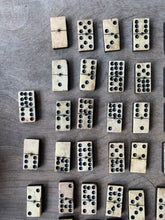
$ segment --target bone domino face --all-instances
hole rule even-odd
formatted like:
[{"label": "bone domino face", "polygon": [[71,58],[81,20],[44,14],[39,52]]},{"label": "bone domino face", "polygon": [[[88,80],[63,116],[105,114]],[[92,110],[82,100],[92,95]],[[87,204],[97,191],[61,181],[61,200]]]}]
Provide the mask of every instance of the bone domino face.
[{"label": "bone domino face", "polygon": [[42,212],[42,186],[28,186],[27,189],[27,217],[40,217]]},{"label": "bone domino face", "polygon": [[122,211],[123,195],[123,186],[120,186],[108,184],[107,191],[106,209],[106,216],[117,217],[121,217]]},{"label": "bone domino face", "polygon": [[81,214],[84,215],[96,215],[97,213],[97,185],[94,183],[83,183],[81,187]]},{"label": "bone domino face", "polygon": [[165,210],[164,205],[165,207],[165,188],[163,187],[158,187],[157,190],[156,206],[156,219],[159,220],[164,219],[165,215]]},{"label": "bone domino face", "polygon": [[149,18],[135,18],[133,21],[133,51],[148,51],[150,48],[150,25]]},{"label": "bone domino face", "polygon": [[74,212],[74,183],[72,182],[60,182],[59,185],[59,213],[64,214],[69,214],[69,213],[73,214]]},{"label": "bone domino face", "polygon": [[86,20],[78,20],[77,23],[78,42],[78,49],[80,52],[83,51],[90,51],[94,50],[94,34],[93,25],[93,21],[92,19],[88,19]]},{"label": "bone domino face", "polygon": [[145,203],[144,190],[129,190],[129,220],[135,219],[140,220],[145,220]]},{"label": "bone domino face", "polygon": [[51,17],[50,19],[51,35],[52,43],[52,47],[53,49],[64,48],[68,47],[67,29],[66,22],[66,18],[63,16],[59,17]]},{"label": "bone domino face", "polygon": [[92,129],[93,125],[93,119],[94,103],[94,99],[88,98],[79,98],[78,101],[78,105],[77,122],[77,128],[80,129]]},{"label": "bone domino face", "polygon": [[148,133],[149,131],[150,115],[150,103],[148,102],[136,102],[135,104],[134,102],[133,111],[133,133]]},{"label": "bone domino face", "polygon": [[104,41],[104,48],[105,52],[111,51],[115,51],[120,50],[120,38],[119,27],[119,23],[118,18],[111,18],[113,19],[109,19],[103,20],[103,25]]},{"label": "bone domino face", "polygon": [[21,123],[25,123],[34,122],[36,121],[36,117],[35,104],[35,96],[34,91],[20,91],[19,93],[18,91],[18,95],[19,111],[19,119]]},{"label": "bone domino face", "polygon": [[23,162],[23,169],[26,170],[36,170],[38,169],[39,159],[39,140],[35,139],[24,139],[24,145]]}]

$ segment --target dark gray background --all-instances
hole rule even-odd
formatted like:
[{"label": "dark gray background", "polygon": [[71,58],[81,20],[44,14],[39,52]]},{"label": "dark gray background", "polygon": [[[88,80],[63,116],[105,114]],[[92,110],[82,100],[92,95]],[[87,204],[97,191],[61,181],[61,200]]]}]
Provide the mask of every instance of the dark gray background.
[{"label": "dark gray background", "polygon": [[[125,1],[101,0],[80,0],[60,0],[40,0],[0,0],[0,94],[1,98],[0,107],[0,219],[26,219],[26,185],[31,184],[43,184],[44,190],[43,195],[44,211],[40,219],[58,219],[58,181],[63,180],[75,180],[75,213],[76,219],[106,219],[105,214],[106,188],[108,183],[121,184],[125,186],[123,220],[128,219],[128,188],[144,188],[146,197],[146,220],[155,220],[155,187],[165,183],[165,178],[161,170],[162,144],[165,139],[163,129],[163,69],[164,63],[163,40],[163,23],[165,19],[165,2],[160,0],[144,1],[137,1],[129,0]],[[136,17],[149,17],[151,24],[151,50],[147,52],[132,52],[132,20]],[[36,90],[37,115],[38,119],[35,124],[19,124],[17,94],[19,90]],[[151,101],[151,128],[149,134],[138,135],[132,134],[132,104],[136,101]],[[96,217],[87,217],[80,215],[80,189],[82,181],[90,181],[98,183],[98,212]],[[148,168],[146,174],[129,174],[129,167],[130,145],[131,141],[149,141]],[[107,94],[107,83],[108,61],[114,59],[126,61],[125,93],[121,94]],[[102,19],[118,17],[120,22],[121,38],[121,51],[104,53],[103,44]],[[80,62],[81,58],[94,58],[98,60],[97,87],[95,92],[79,92],[79,82]],[[152,71],[153,93],[148,95],[134,95],[134,63],[152,61]],[[69,60],[69,92],[56,93],[51,91],[51,60],[61,58]],[[124,141],[126,150],[126,174],[108,175],[108,141]],[[76,123],[77,101],[79,97],[91,97],[95,98],[94,127],[91,131],[76,130]],[[51,46],[50,27],[50,16],[62,16],[66,16],[68,25],[69,49],[52,50]],[[85,52],[79,53],[77,49],[77,29],[76,25],[77,19],[91,18],[94,20],[95,40],[95,50],[91,52]],[[78,173],[76,165],[76,143],[80,140],[94,140],[94,151],[95,167],[93,173]],[[27,138],[37,138],[41,139],[40,154],[40,167],[38,171],[27,172],[22,170],[23,140]],[[72,171],[68,174],[60,174],[54,173],[54,151],[55,141],[72,141]],[[124,105],[124,131],[120,134],[107,134],[106,129],[106,106],[109,101],[122,101]],[[72,100],[72,128],[70,132],[55,132],[54,126],[55,122],[55,100]]]}]

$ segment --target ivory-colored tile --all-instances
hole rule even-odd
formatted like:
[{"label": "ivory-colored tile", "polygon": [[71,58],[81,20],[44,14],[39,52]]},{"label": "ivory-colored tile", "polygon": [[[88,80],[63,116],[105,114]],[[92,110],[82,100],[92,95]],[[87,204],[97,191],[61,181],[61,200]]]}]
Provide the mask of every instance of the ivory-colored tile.
[{"label": "ivory-colored tile", "polygon": [[64,48],[68,47],[68,43],[67,32],[66,20],[65,16],[60,16],[62,17],[51,17],[50,20],[51,31],[52,47],[53,49]]},{"label": "ivory-colored tile", "polygon": [[57,101],[56,104],[56,127],[55,125],[56,131],[70,131],[71,125],[71,102],[69,101]]},{"label": "ivory-colored tile", "polygon": [[133,51],[148,51],[150,48],[150,29],[149,18],[136,18],[134,19],[133,20]]},{"label": "ivory-colored tile", "polygon": [[122,211],[123,195],[123,186],[114,185],[108,184],[107,191],[106,209],[106,214],[105,214],[106,216],[117,217],[121,217]]},{"label": "ivory-colored tile", "polygon": [[115,133],[119,133],[122,132],[122,126],[123,110],[123,103],[117,102],[110,102],[112,103],[108,103],[107,108],[107,132]]},{"label": "ivory-colored tile", "polygon": [[27,189],[27,217],[40,217],[42,212],[42,186],[28,186]]},{"label": "ivory-colored tile", "polygon": [[125,61],[115,60],[113,61],[109,61],[109,65],[108,82],[108,92],[113,93],[111,92],[115,93],[124,92],[124,86],[125,70]]},{"label": "ivory-colored tile", "polygon": [[84,215],[96,215],[97,213],[97,185],[94,183],[83,183],[81,187],[81,214]]},{"label": "ivory-colored tile", "polygon": [[71,142],[56,142],[55,153],[55,166],[54,168],[55,172],[70,172],[70,158],[71,146]]},{"label": "ivory-colored tile", "polygon": [[74,183],[72,182],[60,182],[59,185],[59,213],[62,214],[69,214],[69,213],[73,214],[74,212]]},{"label": "ivory-colored tile", "polygon": [[112,143],[109,143],[109,173],[121,173],[125,172],[125,159],[124,144],[123,142],[119,143],[121,142],[116,142]]},{"label": "ivory-colored tile", "polygon": [[53,60],[52,63],[52,91],[68,91],[68,65],[66,60]]},{"label": "ivory-colored tile", "polygon": [[93,150],[92,141],[82,141],[77,143],[77,162],[78,172],[82,172],[93,171]]},{"label": "ivory-colored tile", "polygon": [[19,111],[19,119],[21,123],[25,123],[34,122],[36,121],[36,117],[35,104],[35,96],[34,91],[20,91],[19,93],[18,91],[18,95]]},{"label": "ivory-colored tile", "polygon": [[94,103],[94,99],[90,98],[79,98],[78,101],[78,106],[77,123],[77,129],[92,129],[93,125],[93,117]]},{"label": "ivory-colored tile", "polygon": [[88,19],[84,20],[78,20],[77,23],[78,42],[78,50],[81,51],[89,51],[94,50],[94,39],[93,24],[93,20],[91,19]]},{"label": "ivory-colored tile", "polygon": [[129,220],[135,219],[138,220],[145,220],[145,205],[144,190],[129,190]]},{"label": "ivory-colored tile", "polygon": [[104,48],[105,52],[111,51],[115,51],[120,50],[120,38],[119,27],[119,23],[118,18],[111,18],[113,19],[109,19],[103,20],[103,25],[104,41]]},{"label": "ivory-colored tile", "polygon": [[147,63],[136,63],[135,68],[135,93],[150,93],[151,91],[151,63],[149,62],[145,62]]},{"label": "ivory-colored tile", "polygon": [[23,169],[28,170],[36,170],[38,168],[39,158],[39,140],[37,139],[24,139],[24,145],[23,162]]},{"label": "ivory-colored tile", "polygon": [[146,173],[147,163],[147,155],[148,147],[148,143],[136,142],[132,142],[131,159],[130,172],[137,173]]},{"label": "ivory-colored tile", "polygon": [[136,102],[135,104],[134,102],[133,115],[133,133],[149,133],[150,114],[150,103],[148,102]]},{"label": "ivory-colored tile", "polygon": [[93,59],[83,59],[81,60],[80,75],[80,90],[88,91],[92,91],[95,90],[96,82],[97,63],[97,60]]},{"label": "ivory-colored tile", "polygon": [[158,187],[157,190],[157,196],[156,201],[157,199],[156,208],[156,220],[161,220],[165,218],[165,188],[163,187]]}]

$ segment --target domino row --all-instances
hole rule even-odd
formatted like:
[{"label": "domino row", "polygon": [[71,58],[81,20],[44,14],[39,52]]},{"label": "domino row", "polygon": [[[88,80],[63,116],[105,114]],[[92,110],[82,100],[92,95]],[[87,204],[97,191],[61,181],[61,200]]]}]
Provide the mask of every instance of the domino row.
[{"label": "domino row", "polygon": [[[150,22],[149,18],[134,18],[133,21],[132,35],[133,41],[133,51],[148,51],[150,48]],[[103,30],[104,46],[104,50],[105,52],[114,51],[119,51],[120,49],[120,33],[119,22],[118,18],[113,18],[109,19],[103,20]],[[84,51],[93,51],[94,49],[94,27],[93,20],[91,19],[87,19],[83,20],[78,20],[77,23],[78,46],[78,48],[79,52]],[[51,17],[50,20],[51,31],[52,47],[54,49],[64,48],[68,47],[67,26],[66,22],[66,18],[67,17],[64,16],[60,17]]]},{"label": "domino row", "polygon": [[[133,133],[149,133],[150,113],[150,102],[135,102],[133,105]],[[36,122],[35,101],[34,91],[22,91],[18,93],[19,107],[19,116],[20,122],[24,123],[29,122]],[[93,119],[94,103],[94,99],[90,98],[79,98],[78,101],[77,124],[77,129],[93,129]],[[112,102],[107,104],[107,132],[118,133],[122,132],[123,110],[123,102]],[[71,101],[56,101],[56,123],[55,127],[56,131],[69,131],[71,128]]]},{"label": "domino row", "polygon": [[[130,169],[130,173],[146,173],[147,166],[148,142],[132,142],[131,145]],[[110,142],[108,147],[109,151],[108,155],[109,161],[109,174],[118,173],[125,173],[125,149],[124,142]],[[92,141],[78,141],[77,144],[77,168],[78,172],[89,172],[93,171],[94,166],[93,155],[94,150]],[[71,162],[71,142],[56,142],[55,151],[55,160],[54,171],[57,172],[67,173],[70,172]],[[23,170],[37,170],[39,166],[39,139],[24,139],[23,166]],[[165,174],[165,143],[163,143],[162,168],[163,173]]]},{"label": "domino row", "polygon": [[[124,192],[124,186],[120,185],[108,184],[107,189],[106,205],[105,216],[112,217],[116,217],[120,218],[122,216]],[[97,183],[82,183],[81,188],[81,215],[97,215]],[[145,193],[143,189],[130,189],[128,191],[129,201],[128,206],[129,204],[129,220],[135,219],[138,220],[145,220]],[[59,214],[74,214],[74,182],[59,182],[59,196],[58,200],[59,206]],[[36,186],[27,186],[27,217],[40,217],[42,213],[42,188],[41,184]],[[160,220],[165,218],[165,187],[157,187],[156,197],[157,195],[156,204],[156,219]],[[66,216],[65,218],[60,218],[60,219],[66,220]],[[71,217],[70,220],[74,220]]]},{"label": "domino row", "polygon": [[[113,93],[119,93],[124,92],[125,67],[125,61],[118,60],[109,61],[108,86],[108,92]],[[80,69],[80,90],[85,91],[94,91],[96,86],[97,61],[96,59],[83,59],[81,60]],[[68,91],[68,67],[67,60],[53,60],[52,63],[52,91]],[[139,94],[144,93],[150,93],[151,91],[151,62],[144,62],[142,63],[136,63],[135,66],[135,93]]]}]

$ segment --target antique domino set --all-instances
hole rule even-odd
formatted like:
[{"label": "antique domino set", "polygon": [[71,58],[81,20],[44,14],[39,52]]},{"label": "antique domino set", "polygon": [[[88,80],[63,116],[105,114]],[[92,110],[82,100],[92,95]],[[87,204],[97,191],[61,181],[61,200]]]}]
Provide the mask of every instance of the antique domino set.
[{"label": "antique domino set", "polygon": [[[145,138],[145,134],[149,133],[150,129],[151,112],[152,104],[147,101],[152,89],[151,62],[140,60],[134,66],[134,91],[138,101],[132,103],[132,134],[139,135],[128,145],[119,139],[114,141],[110,137],[110,142],[107,143],[108,151],[107,159],[108,175],[126,175],[125,173],[127,168],[126,164],[128,148],[130,149],[129,168],[130,173],[145,175],[147,173],[148,153],[150,150],[150,144]],[[71,174],[72,168],[73,156],[77,158],[77,171],[81,176],[85,172],[89,174],[90,179],[90,172],[95,172],[95,160],[94,153],[96,148],[95,142],[89,139],[79,140],[73,142],[69,141],[69,132],[72,128],[71,100],[66,99],[66,94],[69,89],[69,83],[70,75],[67,60],[63,57],[52,61],[52,90],[55,94],[60,93],[64,97],[55,102],[55,130],[59,135],[64,134],[67,140],[56,140],[55,146],[54,169],[55,174],[59,176],[62,173],[66,175]],[[93,57],[85,55],[80,61],[79,89],[83,95],[78,98],[77,106],[72,106],[74,113],[77,108],[76,127],[81,132],[85,131],[89,132],[95,125],[95,100],[98,101],[93,95],[97,87],[97,78],[100,73],[98,70],[99,61]],[[112,133],[121,135],[123,130],[123,121],[126,114],[124,109],[126,104],[122,100],[120,94],[124,93],[127,74],[127,61],[120,59],[109,59],[109,67],[107,71],[107,93],[117,98],[105,103],[107,111],[103,112],[106,118],[105,133],[110,134]],[[61,220],[73,220],[74,213],[77,206],[75,199],[77,192],[77,186],[70,176],[68,181],[63,180],[59,181],[58,192],[58,212]],[[107,183],[105,202],[105,216],[108,218],[121,219],[125,200],[125,186],[121,183]],[[89,182],[81,182],[81,213],[78,215],[87,216],[97,216],[98,209],[98,199],[100,195],[98,189],[98,184],[89,179]],[[134,18],[132,25],[132,51],[146,51],[150,50],[150,18]],[[104,52],[108,52],[119,51],[121,43],[119,18],[110,18],[102,21],[103,33],[103,40]],[[32,90],[18,91],[19,122],[24,123],[36,122],[37,118],[37,113],[35,99],[35,91]],[[145,189],[127,189],[128,201],[128,220],[145,220],[146,213],[145,200]],[[77,20],[78,52],[85,52],[95,50],[94,39],[95,26],[92,19]],[[67,20],[65,16],[59,17],[50,17],[50,24],[52,45],[52,49],[68,48],[68,39]],[[40,139],[24,139],[23,158],[23,170],[29,172],[36,172],[40,169],[39,164],[39,157]],[[42,213],[42,185],[29,185],[27,188],[27,202],[26,217],[40,217]],[[165,220],[165,187],[158,186],[156,192],[156,220]],[[162,170],[165,175],[165,144],[163,141],[162,146]],[[143,134],[143,142],[139,138]]]}]

